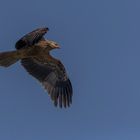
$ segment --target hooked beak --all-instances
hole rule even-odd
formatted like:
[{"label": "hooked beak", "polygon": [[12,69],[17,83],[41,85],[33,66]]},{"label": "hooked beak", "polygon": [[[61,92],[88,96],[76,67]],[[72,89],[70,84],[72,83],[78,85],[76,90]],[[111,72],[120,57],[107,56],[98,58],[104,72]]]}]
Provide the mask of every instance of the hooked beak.
[{"label": "hooked beak", "polygon": [[62,48],[58,45],[55,47],[58,49]]},{"label": "hooked beak", "polygon": [[56,50],[57,49],[60,49],[60,46],[59,45],[55,45]]}]

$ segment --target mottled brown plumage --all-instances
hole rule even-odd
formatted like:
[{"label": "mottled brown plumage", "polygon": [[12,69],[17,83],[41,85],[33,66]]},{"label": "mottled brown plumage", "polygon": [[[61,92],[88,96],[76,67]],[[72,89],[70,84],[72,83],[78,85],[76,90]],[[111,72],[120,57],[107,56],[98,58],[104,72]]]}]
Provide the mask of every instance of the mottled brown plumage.
[{"label": "mottled brown plumage", "polygon": [[49,52],[54,49],[59,48],[58,44],[56,42],[48,40],[45,40],[43,36],[48,30],[48,28],[41,28],[29,33],[20,39],[16,44],[16,51],[13,51],[0,53],[0,66],[8,67],[9,66],[20,60],[22,65],[30,75],[31,75],[41,82],[44,87],[48,92],[50,96],[53,101],[55,106],[59,105],[60,107],[64,106],[65,107],[69,107],[72,102],[72,95],[73,91],[72,90],[72,86],[65,69],[62,63],[57,59],[51,56]]}]

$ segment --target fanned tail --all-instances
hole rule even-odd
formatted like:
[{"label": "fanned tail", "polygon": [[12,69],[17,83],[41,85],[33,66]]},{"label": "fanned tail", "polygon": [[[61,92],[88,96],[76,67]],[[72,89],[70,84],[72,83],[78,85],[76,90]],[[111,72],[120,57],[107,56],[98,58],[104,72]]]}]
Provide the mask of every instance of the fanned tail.
[{"label": "fanned tail", "polygon": [[7,67],[8,67],[13,64],[17,62],[19,59],[16,51],[11,51],[7,52],[4,52],[0,53],[0,66]]}]

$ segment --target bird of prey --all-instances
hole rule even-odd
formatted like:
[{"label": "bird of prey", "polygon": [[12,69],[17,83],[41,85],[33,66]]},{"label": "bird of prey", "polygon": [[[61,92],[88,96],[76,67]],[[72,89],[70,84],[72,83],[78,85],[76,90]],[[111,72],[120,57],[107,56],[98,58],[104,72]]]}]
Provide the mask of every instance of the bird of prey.
[{"label": "bird of prey", "polygon": [[2,52],[0,54],[0,66],[7,67],[17,62],[18,61],[20,61],[22,66],[24,67],[26,71],[40,82],[44,87],[47,91],[51,98],[55,106],[65,107],[69,107],[72,102],[72,96],[73,92],[71,83],[64,67],[60,60],[59,60],[55,58],[50,55],[50,51],[54,49],[58,49],[59,45],[55,42],[50,40],[46,40],[43,36],[47,33],[49,29],[47,28],[39,28],[27,34],[17,41],[15,46],[16,50],[12,51]]}]

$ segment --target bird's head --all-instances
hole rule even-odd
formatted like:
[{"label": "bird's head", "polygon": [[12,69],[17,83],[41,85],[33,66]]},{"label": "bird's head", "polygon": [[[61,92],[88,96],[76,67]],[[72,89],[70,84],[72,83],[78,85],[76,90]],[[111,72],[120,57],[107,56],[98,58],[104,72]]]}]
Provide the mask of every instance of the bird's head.
[{"label": "bird's head", "polygon": [[55,42],[50,40],[46,40],[48,44],[47,46],[51,48],[52,49],[59,49],[61,47]]},{"label": "bird's head", "polygon": [[40,42],[36,44],[46,49],[50,50],[55,49],[59,49],[60,48],[58,44],[56,42],[49,40],[41,40],[43,41],[38,41]]}]

